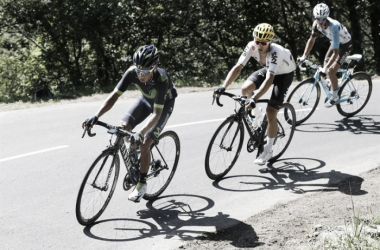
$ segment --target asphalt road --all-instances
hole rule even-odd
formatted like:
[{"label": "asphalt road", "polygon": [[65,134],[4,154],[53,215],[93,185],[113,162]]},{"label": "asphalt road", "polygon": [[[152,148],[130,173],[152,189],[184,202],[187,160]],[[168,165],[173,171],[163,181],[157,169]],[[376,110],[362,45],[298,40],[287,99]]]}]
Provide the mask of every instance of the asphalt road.
[{"label": "asphalt road", "polygon": [[[160,199],[153,202],[132,203],[127,200],[130,191],[124,192],[120,178],[114,195],[106,211],[93,226],[83,227],[76,221],[75,212],[76,196],[83,177],[91,163],[108,143],[108,134],[101,126],[93,130],[98,134],[95,138],[82,137],[81,122],[99,108],[101,102],[76,103],[4,112],[0,112],[0,242],[3,249],[175,249],[205,232],[212,232],[238,223],[278,203],[284,203],[324,189],[340,192],[333,184],[344,178],[353,177],[380,165],[379,153],[380,117],[379,111],[380,81],[373,81],[373,91],[371,99],[364,110],[356,116],[348,119],[341,116],[335,108],[327,109],[320,105],[313,116],[303,125],[299,126],[287,151],[273,167],[283,169],[275,173],[260,173],[262,167],[252,164],[256,154],[245,151],[247,135],[242,152],[236,164],[226,178],[218,182],[211,181],[205,174],[204,165],[205,152],[212,135],[223,119],[233,112],[234,103],[226,98],[222,99],[225,107],[211,106],[211,92],[181,94],[177,99],[174,112],[166,127],[177,132],[181,142],[181,154],[178,169],[171,183]],[[134,99],[120,100],[101,120],[116,124],[127,107],[133,103]],[[126,168],[122,167],[120,177],[124,176]]]}]

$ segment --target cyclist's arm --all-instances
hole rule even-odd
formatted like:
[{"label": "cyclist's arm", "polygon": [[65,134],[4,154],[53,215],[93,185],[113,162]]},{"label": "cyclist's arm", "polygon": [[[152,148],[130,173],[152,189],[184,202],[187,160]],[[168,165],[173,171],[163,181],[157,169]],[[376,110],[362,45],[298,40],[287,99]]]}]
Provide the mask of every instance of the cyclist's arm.
[{"label": "cyclist's arm", "polygon": [[338,58],[339,56],[340,36],[339,25],[332,25],[331,27],[333,35],[332,36],[331,47],[333,52],[329,60],[325,65],[326,68],[330,67]]},{"label": "cyclist's arm", "polygon": [[305,49],[303,54],[306,58],[308,56],[314,45],[315,44],[316,36],[312,34],[308,40],[306,44]]},{"label": "cyclist's arm", "polygon": [[98,118],[100,117],[111,109],[118,99],[120,97],[121,93],[120,93],[115,89],[107,98],[101,107],[98,111],[96,115]]},{"label": "cyclist's arm", "polygon": [[255,100],[259,100],[268,90],[272,84],[274,79],[275,75],[267,71],[266,76],[266,78],[259,89],[258,90],[253,97]]},{"label": "cyclist's arm", "polygon": [[144,136],[148,131],[156,125],[160,118],[163,111],[163,107],[157,107],[155,106],[153,110],[153,112],[146,124],[141,128],[139,132]]},{"label": "cyclist's arm", "polygon": [[229,85],[230,87],[230,85],[240,74],[243,67],[241,64],[236,64],[229,72],[223,84],[223,86],[226,90],[227,89]]}]

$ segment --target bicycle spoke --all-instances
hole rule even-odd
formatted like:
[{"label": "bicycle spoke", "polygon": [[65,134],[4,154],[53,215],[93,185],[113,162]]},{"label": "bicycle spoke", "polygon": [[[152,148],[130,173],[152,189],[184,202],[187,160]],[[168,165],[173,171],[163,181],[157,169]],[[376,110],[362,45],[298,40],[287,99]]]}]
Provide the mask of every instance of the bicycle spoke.
[{"label": "bicycle spoke", "polygon": [[147,187],[147,191],[145,195],[144,194],[144,199],[150,200],[155,199],[166,189],[172,179],[177,167],[179,158],[180,150],[180,144],[179,139],[176,133],[172,131],[167,131],[159,136],[158,143],[151,148],[151,163],[150,172],[148,172]]},{"label": "bicycle spoke", "polygon": [[109,202],[115,188],[119,172],[119,161],[118,156],[113,155],[113,152],[106,152],[97,158],[86,175],[79,191],[77,200],[76,213],[78,222],[83,225],[87,225],[92,223],[102,214]]},{"label": "bicycle spoke", "polygon": [[337,105],[338,112],[344,116],[352,116],[360,112],[364,108],[368,101],[370,97],[372,90],[372,82],[370,78],[367,74],[362,72],[359,72],[352,75],[350,79],[345,82],[341,87],[340,92],[340,99]]},{"label": "bicycle spoke", "polygon": [[234,121],[234,118],[228,118],[219,127],[212,138],[209,145],[206,153],[205,166],[207,175],[212,179],[219,179],[228,173],[233,166],[236,161],[238,157],[243,143],[244,131],[242,126],[239,126],[238,122]]}]

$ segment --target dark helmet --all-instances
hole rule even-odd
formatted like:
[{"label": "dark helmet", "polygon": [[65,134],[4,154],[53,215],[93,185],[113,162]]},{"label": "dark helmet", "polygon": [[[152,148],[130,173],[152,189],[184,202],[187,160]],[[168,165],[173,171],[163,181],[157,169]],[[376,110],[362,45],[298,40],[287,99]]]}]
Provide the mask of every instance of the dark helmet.
[{"label": "dark helmet", "polygon": [[157,49],[154,45],[146,45],[141,47],[137,50],[136,51],[133,56],[133,64],[138,67],[142,67],[151,68],[157,65],[159,61],[160,54]]}]

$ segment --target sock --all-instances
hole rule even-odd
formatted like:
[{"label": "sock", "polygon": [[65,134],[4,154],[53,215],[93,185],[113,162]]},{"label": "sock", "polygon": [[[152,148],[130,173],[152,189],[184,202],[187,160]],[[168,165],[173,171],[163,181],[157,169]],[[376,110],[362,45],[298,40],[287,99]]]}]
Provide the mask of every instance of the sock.
[{"label": "sock", "polygon": [[147,173],[141,173],[140,171],[139,181],[139,185],[140,183],[145,184],[146,182]]},{"label": "sock", "polygon": [[338,96],[339,87],[338,89],[333,91],[333,93],[332,93],[334,98],[337,98]]},{"label": "sock", "polygon": [[269,152],[272,151],[272,148],[275,138],[271,138],[267,137],[267,144],[265,146],[264,150],[265,152]]}]

